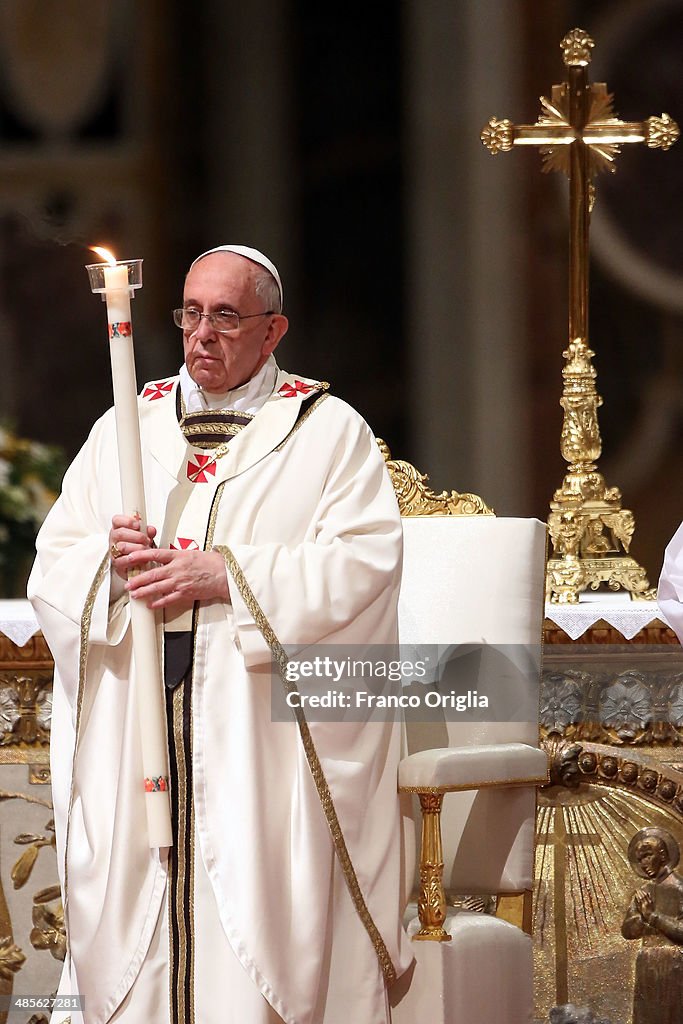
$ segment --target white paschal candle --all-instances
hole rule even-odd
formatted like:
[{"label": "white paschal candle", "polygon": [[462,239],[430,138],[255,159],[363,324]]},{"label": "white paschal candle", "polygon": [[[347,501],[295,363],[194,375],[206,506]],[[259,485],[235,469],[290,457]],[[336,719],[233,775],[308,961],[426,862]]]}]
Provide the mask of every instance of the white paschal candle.
[{"label": "white paschal candle", "polygon": [[[136,684],[136,696],[139,715],[145,795],[150,847],[171,847],[172,841],[168,780],[168,759],[165,716],[155,613],[141,601],[131,601],[131,622]],[[105,297],[109,330],[110,350],[123,506],[126,514],[139,516],[143,536],[147,529],[133,342],[128,267],[125,263],[104,267]]]}]

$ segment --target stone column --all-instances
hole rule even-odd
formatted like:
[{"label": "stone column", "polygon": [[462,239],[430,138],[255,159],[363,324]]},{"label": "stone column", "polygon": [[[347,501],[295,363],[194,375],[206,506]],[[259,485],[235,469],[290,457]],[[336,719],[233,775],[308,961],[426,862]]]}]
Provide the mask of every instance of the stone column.
[{"label": "stone column", "polygon": [[478,491],[503,514],[528,513],[527,463],[529,455],[525,322],[522,266],[524,225],[521,221],[524,169],[512,154],[495,160],[480,144],[479,132],[490,115],[515,116],[521,112],[516,97],[522,55],[514,4],[502,4],[497,0],[469,0],[457,5],[448,0],[433,0],[428,4],[406,4],[406,294],[410,327],[410,398],[418,468],[429,473],[434,486]]},{"label": "stone column", "polygon": [[290,311],[297,292],[298,243],[293,198],[291,88],[290,73],[292,54],[290,35],[293,23],[288,0],[266,0],[254,5],[239,0],[206,0],[203,24],[205,62],[202,152],[208,195],[197,198],[197,208],[203,219],[207,244],[228,240],[261,248],[275,260],[287,285],[287,306]]}]

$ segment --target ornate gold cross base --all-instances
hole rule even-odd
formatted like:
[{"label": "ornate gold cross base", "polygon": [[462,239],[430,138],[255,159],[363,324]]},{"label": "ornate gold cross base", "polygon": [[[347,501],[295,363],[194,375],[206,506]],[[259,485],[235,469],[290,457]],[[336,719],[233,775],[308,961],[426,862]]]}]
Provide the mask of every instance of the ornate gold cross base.
[{"label": "ornate gold cross base", "polygon": [[578,603],[580,592],[588,589],[596,592],[602,585],[613,591],[627,590],[634,599],[648,600],[654,598],[645,570],[627,553],[634,526],[633,513],[620,507],[620,495],[617,489],[611,489],[617,494],[610,494],[610,500],[594,500],[573,506],[561,490],[555,496],[548,522],[555,557],[548,559],[546,578],[547,600],[553,603]]},{"label": "ornate gold cross base", "polygon": [[547,523],[554,551],[547,568],[547,599],[554,603],[577,603],[581,591],[606,585],[612,591],[626,590],[634,597],[646,599],[652,596],[645,570],[628,554],[635,527],[634,515],[630,510],[622,508],[622,496],[618,487],[609,487],[597,467],[601,446],[597,412],[602,401],[595,388],[596,371],[592,364],[593,353],[584,338],[576,338],[563,354],[567,362],[562,370],[563,394],[560,403],[564,410],[560,452],[570,465],[561,486],[554,494]]},{"label": "ornate gold cross base", "polygon": [[549,559],[547,568],[548,599],[554,603],[577,603],[580,591],[587,589],[598,590],[601,584],[606,584],[611,591],[626,590],[634,597],[649,601],[653,596],[645,570],[630,556],[620,556],[588,559],[570,555],[565,555],[560,558]]},{"label": "ornate gold cross base", "polygon": [[595,387],[596,371],[592,364],[593,352],[584,338],[577,338],[570,343],[563,354],[566,361],[562,372],[563,386],[560,404],[564,411],[560,449],[569,466],[562,483],[553,496],[548,522],[554,557],[550,559],[546,576],[548,600],[558,604],[577,603],[581,591],[606,586],[612,591],[625,590],[635,597],[646,598],[651,596],[645,570],[629,554],[636,522],[632,511],[622,508],[622,490],[607,485],[597,466],[601,448],[598,412],[602,400]]}]

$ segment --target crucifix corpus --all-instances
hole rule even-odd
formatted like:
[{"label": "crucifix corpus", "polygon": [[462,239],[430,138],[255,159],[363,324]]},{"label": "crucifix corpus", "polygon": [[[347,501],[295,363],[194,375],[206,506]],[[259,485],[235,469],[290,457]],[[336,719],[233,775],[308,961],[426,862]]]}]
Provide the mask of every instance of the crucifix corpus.
[{"label": "crucifix corpus", "polygon": [[561,454],[569,465],[561,486],[553,496],[548,524],[554,551],[547,568],[547,598],[554,603],[576,603],[581,591],[607,586],[611,591],[627,590],[633,598],[647,599],[653,596],[645,571],[628,553],[636,522],[632,512],[621,507],[621,493],[617,487],[608,487],[596,464],[602,450],[597,413],[602,401],[595,388],[596,374],[588,341],[589,232],[591,210],[595,199],[594,177],[600,170],[616,171],[615,160],[622,144],[645,142],[648,147],[668,150],[679,137],[679,128],[667,113],[641,122],[625,122],[613,115],[612,99],[604,83],[589,83],[587,71],[594,42],[586,32],[577,28],[568,33],[560,43],[567,72],[566,81],[552,87],[551,100],[541,97],[542,114],[534,125],[515,125],[508,119],[491,118],[481,133],[481,140],[493,155],[520,145],[540,146],[544,171],[560,170],[569,178],[569,340],[564,355],[562,406],[564,413],[561,441]]}]

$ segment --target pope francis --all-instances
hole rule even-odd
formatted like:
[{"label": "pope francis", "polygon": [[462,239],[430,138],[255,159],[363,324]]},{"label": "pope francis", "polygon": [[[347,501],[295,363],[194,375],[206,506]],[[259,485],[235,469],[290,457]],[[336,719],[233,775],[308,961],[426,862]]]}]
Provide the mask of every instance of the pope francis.
[{"label": "pope francis", "polygon": [[[64,478],[63,492],[41,530],[28,592],[55,661],[51,762],[58,852],[69,946],[58,994],[78,998],[78,1009],[55,1009],[53,1021],[136,1024],[388,1024],[387,987],[412,961],[399,920],[399,819],[396,778],[399,736],[391,723],[272,721],[270,687],[283,685],[271,667],[282,663],[283,645],[394,643],[401,562],[401,523],[394,495],[374,438],[364,420],[320,382],[280,370],[272,354],[287,330],[279,272],[267,257],[252,248],[226,244],[201,255],[190,268],[175,322],[183,333],[184,363],[178,376],[152,381],[141,390],[139,408],[149,527],[144,537],[135,518],[122,515],[113,409],[102,415]],[[135,599],[155,608],[164,663],[174,848],[150,850],[146,830],[129,608]]]}]

